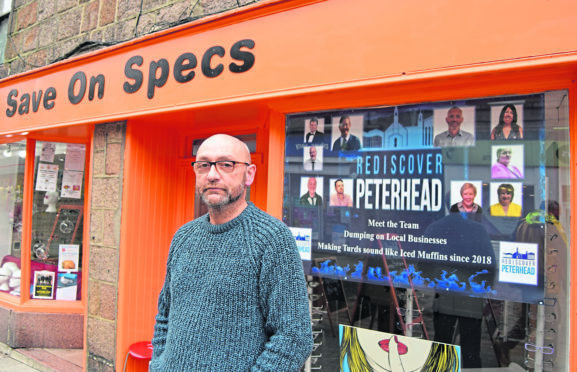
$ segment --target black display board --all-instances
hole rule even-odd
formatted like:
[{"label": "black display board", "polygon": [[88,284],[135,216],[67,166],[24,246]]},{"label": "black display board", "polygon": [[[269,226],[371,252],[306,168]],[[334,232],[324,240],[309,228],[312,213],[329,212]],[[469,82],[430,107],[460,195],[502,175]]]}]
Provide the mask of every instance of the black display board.
[{"label": "black display board", "polygon": [[543,301],[544,288],[544,242],[547,232],[547,203],[545,191],[546,148],[545,143],[545,102],[543,94],[534,94],[398,106],[298,114],[287,116],[283,218],[295,235],[308,274],[340,279],[399,287],[448,291],[465,295],[533,302]]}]

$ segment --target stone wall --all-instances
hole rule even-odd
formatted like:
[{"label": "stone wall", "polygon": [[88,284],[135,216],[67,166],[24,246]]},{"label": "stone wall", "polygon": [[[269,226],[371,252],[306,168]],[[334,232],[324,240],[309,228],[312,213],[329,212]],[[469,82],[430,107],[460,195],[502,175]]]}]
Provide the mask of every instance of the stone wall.
[{"label": "stone wall", "polygon": [[87,359],[86,364],[86,371],[114,371],[116,348],[117,311],[121,209],[124,153],[126,126],[125,122],[96,125],[94,133],[93,152],[90,224],[90,231],[87,327]]},{"label": "stone wall", "polygon": [[13,0],[8,39],[6,49],[4,65],[0,67],[0,78],[45,66],[69,57],[126,41],[195,20],[200,17],[240,7],[259,0],[57,0]]}]

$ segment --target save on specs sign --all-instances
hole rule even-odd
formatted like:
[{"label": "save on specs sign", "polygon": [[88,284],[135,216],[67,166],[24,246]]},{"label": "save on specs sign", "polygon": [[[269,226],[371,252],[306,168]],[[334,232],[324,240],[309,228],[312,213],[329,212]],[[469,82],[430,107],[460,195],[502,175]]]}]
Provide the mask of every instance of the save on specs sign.
[{"label": "save on specs sign", "polygon": [[[135,55],[129,58],[124,65],[124,81],[122,85],[124,94],[135,94],[145,87],[148,100],[154,99],[156,90],[162,88],[171,79],[179,83],[188,83],[198,76],[202,76],[210,79],[218,78],[226,70],[236,74],[246,72],[254,66],[255,56],[252,51],[256,43],[251,39],[243,39],[232,44],[228,49],[219,45],[210,47],[198,56],[191,52],[185,52],[181,54],[173,61],[163,58],[148,62],[148,66],[144,66],[144,58],[140,55]],[[53,110],[56,106],[61,93],[55,87],[51,86],[44,89],[39,89],[31,91],[21,91],[17,88],[12,89],[7,93],[5,115],[9,118],[45,111]],[[75,106],[87,100],[104,99],[106,92],[107,80],[105,74],[96,74],[89,77],[84,71],[77,71],[71,78],[68,83],[66,95],[68,101]],[[226,67],[222,60],[226,55],[231,61]]]}]

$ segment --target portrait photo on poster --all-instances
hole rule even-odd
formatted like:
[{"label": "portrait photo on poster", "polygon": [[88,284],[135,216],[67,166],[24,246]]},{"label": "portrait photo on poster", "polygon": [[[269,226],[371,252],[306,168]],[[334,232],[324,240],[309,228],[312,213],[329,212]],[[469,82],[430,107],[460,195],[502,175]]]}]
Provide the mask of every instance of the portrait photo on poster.
[{"label": "portrait photo on poster", "polygon": [[332,151],[359,151],[362,147],[362,143],[364,126],[364,115],[350,114],[352,115],[343,115],[332,117]]},{"label": "portrait photo on poster", "polygon": [[513,102],[508,102],[490,103],[491,107],[491,140],[520,140],[524,138],[523,131],[524,123],[523,106],[523,102],[515,101]]},{"label": "portrait photo on poster", "polygon": [[503,144],[501,145],[492,145],[492,155],[491,178],[496,179],[524,179],[524,145],[517,145]]},{"label": "portrait photo on poster", "polygon": [[306,171],[323,171],[323,146],[317,146],[313,145],[311,146],[305,145],[303,148],[303,169]]},{"label": "portrait photo on poster", "polygon": [[490,187],[490,215],[497,217],[521,217],[522,209],[523,185],[519,182],[491,182]]},{"label": "portrait photo on poster", "polygon": [[450,212],[455,213],[455,212],[476,213],[482,213],[482,181],[456,181],[451,181],[450,198]]},{"label": "portrait photo on poster", "polygon": [[300,181],[300,205],[305,206],[323,206],[323,177],[303,176]]},{"label": "portrait photo on poster", "polygon": [[332,207],[352,207],[353,205],[352,193],[353,189],[353,179],[331,178],[330,181],[331,186],[330,197],[330,201],[329,205]]},{"label": "portrait photo on poster", "polygon": [[324,118],[320,117],[313,117],[309,119],[305,119],[304,143],[308,144],[317,145],[323,145],[325,136],[324,131],[325,122],[324,124]]},{"label": "portrait photo on poster", "polygon": [[466,106],[452,105],[451,107],[435,109],[433,122],[434,134],[434,140],[433,142],[435,147],[450,147],[475,146],[475,106]]}]

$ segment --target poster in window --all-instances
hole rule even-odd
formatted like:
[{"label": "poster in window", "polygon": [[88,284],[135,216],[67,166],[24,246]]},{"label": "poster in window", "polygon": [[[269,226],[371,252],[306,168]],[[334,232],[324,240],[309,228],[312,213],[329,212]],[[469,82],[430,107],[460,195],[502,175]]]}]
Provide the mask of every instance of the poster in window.
[{"label": "poster in window", "polygon": [[81,199],[82,184],[83,176],[83,172],[73,171],[68,171],[64,170],[63,173],[62,182],[61,197],[67,198]]},{"label": "poster in window", "polygon": [[58,271],[74,272],[78,272],[79,262],[79,254],[80,248],[78,244],[59,244],[58,267]]},{"label": "poster in window", "polygon": [[56,149],[56,145],[55,143],[47,142],[43,142],[40,157],[40,161],[43,162],[49,163],[53,163],[54,161]]},{"label": "poster in window", "polygon": [[311,240],[312,232],[310,228],[299,228],[291,227],[290,229],[295,240],[300,256],[302,260],[311,260]]},{"label": "poster in window", "polygon": [[67,145],[64,169],[70,171],[79,171],[84,172],[85,156],[86,154],[85,145],[81,144],[71,144],[67,144]]},{"label": "poster in window", "polygon": [[44,163],[40,163],[38,167],[36,181],[36,191],[40,191],[55,192],[57,187],[57,183],[59,167],[58,165],[48,164]]},{"label": "poster in window", "polygon": [[[546,107],[543,93],[519,96],[494,97],[394,106],[296,114],[287,116],[286,131],[283,219],[288,227],[311,228],[311,260],[305,267],[309,274],[367,283],[437,291],[448,291],[461,295],[538,303],[544,296],[543,254],[544,244],[543,237],[525,236],[522,224],[529,213],[546,213],[548,199],[543,182],[546,165],[546,153],[543,143]],[[500,271],[512,268],[502,262],[510,252],[508,243],[531,243],[536,273],[523,278],[505,275]],[[311,120],[323,123],[323,141],[316,144],[317,150],[322,150],[323,167],[312,174],[303,168],[303,162],[310,159],[310,145],[302,135],[309,132]],[[300,200],[309,193],[302,185],[312,179],[312,193],[323,203],[314,208]]]},{"label": "poster in window", "polygon": [[51,271],[44,270],[40,271],[34,271],[34,277],[33,298],[38,299],[53,299],[55,283],[55,273]]},{"label": "poster in window", "polygon": [[372,330],[344,325],[339,325],[339,333],[341,361],[340,371],[345,372],[367,371],[384,372],[407,371],[423,371],[428,370],[461,372],[461,348],[457,345],[448,344]]},{"label": "poster in window", "polygon": [[56,299],[59,300],[75,301],[77,299],[78,283],[78,274],[74,273],[58,273],[58,278],[56,294]]}]

